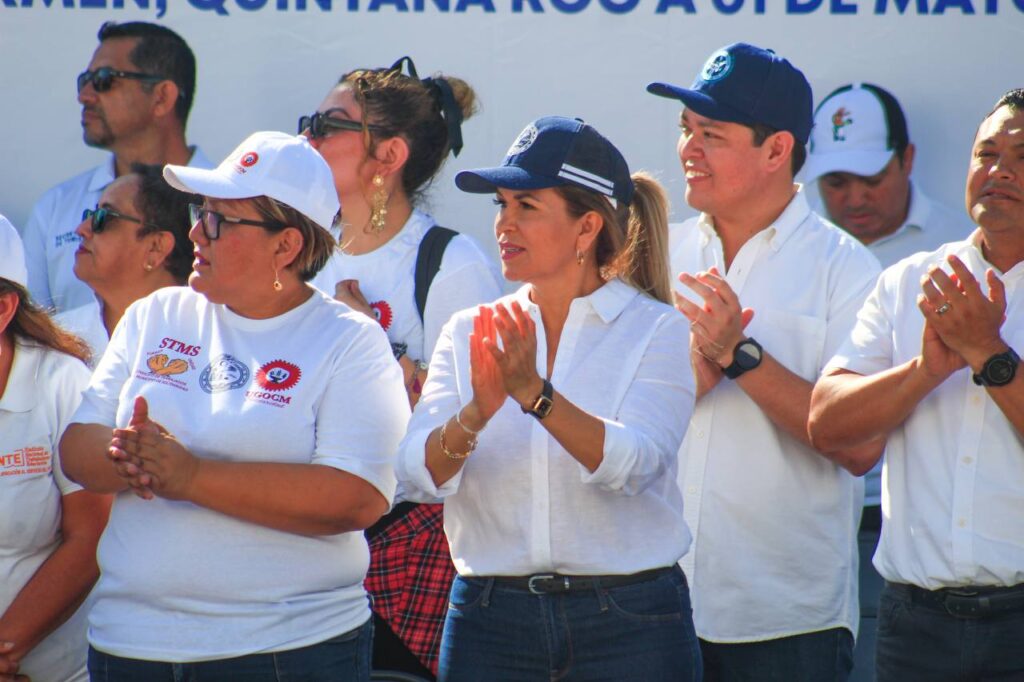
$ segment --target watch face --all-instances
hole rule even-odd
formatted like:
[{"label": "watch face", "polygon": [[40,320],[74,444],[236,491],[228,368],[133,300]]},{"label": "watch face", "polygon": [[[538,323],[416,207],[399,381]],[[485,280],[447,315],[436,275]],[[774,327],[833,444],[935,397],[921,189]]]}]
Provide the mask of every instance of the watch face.
[{"label": "watch face", "polygon": [[1008,358],[997,358],[989,363],[989,365],[986,369],[987,378],[989,382],[995,385],[1002,385],[1007,383],[1013,378],[1015,366]]},{"label": "watch face", "polygon": [[551,412],[553,405],[553,401],[549,398],[542,395],[537,400],[532,411],[537,417],[542,419],[547,416]]},{"label": "watch face", "polygon": [[760,364],[762,357],[761,350],[756,344],[745,342],[740,344],[736,351],[734,360],[742,369],[747,370],[755,368]]}]

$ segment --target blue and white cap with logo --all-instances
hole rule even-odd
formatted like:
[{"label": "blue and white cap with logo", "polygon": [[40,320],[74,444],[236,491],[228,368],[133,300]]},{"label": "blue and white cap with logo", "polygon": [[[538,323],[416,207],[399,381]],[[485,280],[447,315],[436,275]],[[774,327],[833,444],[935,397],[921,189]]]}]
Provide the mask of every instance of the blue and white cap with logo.
[{"label": "blue and white cap with logo", "polygon": [[635,189],[625,160],[617,148],[593,128],[581,120],[557,116],[551,116],[538,119],[527,126],[519,135],[508,151],[500,167],[461,171],[456,175],[455,182],[459,189],[472,193],[492,193],[498,188],[513,189],[540,189],[571,184],[606,195],[614,205],[631,203]]},{"label": "blue and white cap with logo", "polygon": [[802,145],[807,143],[812,126],[812,113],[813,101],[811,88],[803,73],[773,51],[744,43],[735,43],[722,48],[711,55],[690,88],[657,82],[647,85],[648,92],[656,95],[680,100],[688,108],[700,115],[714,120],[746,124],[763,124],[775,129],[789,131]]}]

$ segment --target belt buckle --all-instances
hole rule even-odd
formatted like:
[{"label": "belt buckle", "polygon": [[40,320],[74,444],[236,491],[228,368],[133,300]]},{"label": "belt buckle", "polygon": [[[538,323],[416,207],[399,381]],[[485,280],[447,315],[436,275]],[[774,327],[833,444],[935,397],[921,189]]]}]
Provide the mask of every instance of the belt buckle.
[{"label": "belt buckle", "polygon": [[[529,577],[527,584],[530,593],[536,595],[546,594],[559,591],[558,589],[542,589],[536,586],[536,582],[543,580],[549,580],[553,581],[560,576],[553,574],[538,574]],[[568,576],[561,576],[563,580],[562,591],[568,592],[570,588],[570,582]],[[553,586],[559,584],[553,582]]]}]

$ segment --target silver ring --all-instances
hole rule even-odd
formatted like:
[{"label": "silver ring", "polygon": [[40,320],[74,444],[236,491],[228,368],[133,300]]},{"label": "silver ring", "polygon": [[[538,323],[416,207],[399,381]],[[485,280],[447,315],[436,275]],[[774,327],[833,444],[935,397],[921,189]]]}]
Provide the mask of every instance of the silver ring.
[{"label": "silver ring", "polygon": [[935,314],[942,315],[949,311],[952,307],[949,302],[942,303],[942,305],[935,309]]}]

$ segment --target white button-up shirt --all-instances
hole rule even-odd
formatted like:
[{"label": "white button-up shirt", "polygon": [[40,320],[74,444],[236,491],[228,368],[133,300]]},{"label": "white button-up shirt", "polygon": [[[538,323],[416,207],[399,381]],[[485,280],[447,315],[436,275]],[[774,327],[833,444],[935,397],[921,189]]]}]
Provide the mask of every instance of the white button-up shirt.
[{"label": "white button-up shirt", "polygon": [[[858,620],[856,531],[862,507],[862,482],[776,426],[737,384],[725,378],[698,402],[680,455],[679,484],[683,492],[687,523],[694,537],[693,550],[680,562],[690,582],[696,630],[703,639],[720,642],[758,641],[843,626],[855,633]],[[813,383],[825,362],[848,334],[857,312],[880,270],[876,259],[860,243],[811,211],[801,190],[774,223],[749,239],[735,257],[725,277],[743,305],[756,311],[745,333],[761,342],[766,352],[801,378]],[[679,232],[672,254],[672,272],[698,272],[714,266],[725,273],[722,244],[709,217],[703,215],[673,228]]]},{"label": "white button-up shirt", "polygon": [[[983,388],[973,383],[969,366],[954,373],[917,405],[906,421],[889,435],[883,471],[882,535],[873,563],[886,580],[912,584],[928,589],[967,585],[1014,585],[1024,582],[1024,446],[1018,433]],[[975,243],[970,239],[948,244],[931,253],[918,254],[886,270],[858,316],[856,328],[829,364],[868,376],[905,362],[920,354],[924,319],[916,305],[921,278],[931,266],[944,264],[947,254],[958,255],[987,291],[984,274],[989,267]],[[1024,262],[999,275],[1007,291],[1007,318],[1002,327],[1002,338],[1016,349],[1024,349]]]},{"label": "white button-up shirt", "polygon": [[[687,550],[691,538],[683,520],[681,496],[675,484],[676,454],[692,410],[695,389],[688,361],[688,326],[680,313],[615,279],[588,296],[573,300],[562,332],[550,380],[557,391],[574,405],[605,422],[603,462],[591,473],[560,445],[539,422],[509,398],[479,435],[479,444],[458,474],[441,486],[435,487],[424,462],[427,436],[472,399],[468,340],[476,310],[458,312],[441,333],[431,364],[429,377],[399,452],[398,475],[408,489],[445,499],[445,526],[456,568],[461,575],[524,575],[556,571],[567,574],[626,574],[674,564]],[[548,353],[538,307],[529,300],[529,284],[502,301],[517,300],[537,324],[537,370],[543,377]]]},{"label": "white button-up shirt", "polygon": [[[869,250],[877,257],[883,269],[915,253],[925,251],[929,252],[946,243],[963,240],[974,230],[965,211],[955,212],[944,206],[934,202],[912,183],[910,189],[910,207],[906,221],[898,230],[868,245]],[[876,506],[881,504],[881,481],[882,459],[864,476],[865,494],[865,506]]]},{"label": "white button-up shirt", "polygon": [[[58,312],[79,307],[93,300],[93,291],[76,277],[73,271],[75,256],[80,240],[75,231],[82,220],[83,210],[95,207],[103,191],[115,178],[114,158],[112,154],[106,162],[57,185],[45,192],[35,205],[23,232],[28,272],[28,288],[35,302],[47,308],[53,307]],[[212,168],[213,164],[196,146],[188,165],[200,168]]]}]

